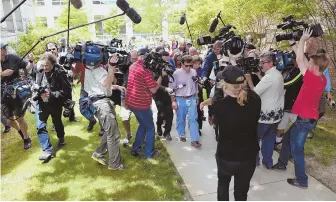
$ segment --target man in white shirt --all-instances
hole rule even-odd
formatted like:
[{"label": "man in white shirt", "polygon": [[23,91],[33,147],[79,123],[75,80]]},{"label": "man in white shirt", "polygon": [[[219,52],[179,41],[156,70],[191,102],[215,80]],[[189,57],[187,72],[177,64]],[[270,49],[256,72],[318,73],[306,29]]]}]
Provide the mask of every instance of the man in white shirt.
[{"label": "man in white shirt", "polygon": [[[257,75],[261,79],[257,86],[254,87],[252,80],[251,75],[246,75],[248,83],[251,89],[255,91],[260,97],[262,102],[259,122],[258,127],[258,137],[259,141],[262,140],[261,148],[261,152],[263,157],[262,163],[269,169],[273,166],[273,162],[272,158],[274,145],[276,139],[276,135],[277,127],[283,116],[284,112],[284,83],[282,74],[276,69],[274,62],[275,61],[273,52],[266,52],[260,55],[260,70],[265,73],[265,76],[261,77],[259,72]],[[257,165],[260,165],[260,159],[258,153],[256,160]]]}]

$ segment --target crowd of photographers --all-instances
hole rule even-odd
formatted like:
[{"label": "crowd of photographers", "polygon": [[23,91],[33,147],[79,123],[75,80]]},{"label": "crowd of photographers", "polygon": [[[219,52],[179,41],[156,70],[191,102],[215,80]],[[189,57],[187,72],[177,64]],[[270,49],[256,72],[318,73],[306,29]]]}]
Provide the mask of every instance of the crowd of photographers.
[{"label": "crowd of photographers", "polygon": [[[91,42],[87,42],[65,49],[64,43],[59,45],[53,42],[46,43],[46,51],[37,62],[32,54],[28,55],[29,62],[22,61],[17,55],[7,54],[6,44],[1,44],[1,79],[2,92],[1,99],[2,121],[6,126],[6,132],[10,126],[16,129],[24,141],[24,149],[28,149],[32,146],[24,116],[28,104],[35,113],[37,134],[43,154],[38,159],[48,162],[53,156],[53,150],[47,128],[47,121],[50,114],[59,141],[58,148],[65,145],[65,134],[62,116],[69,117],[69,121],[77,122],[73,108],[72,91],[74,77],[81,83],[79,106],[81,114],[88,120],[88,132],[99,122],[101,141],[91,157],[96,161],[112,170],[125,168],[120,150],[120,132],[116,118],[115,105],[120,105],[120,116],[127,134],[122,142],[126,147],[133,138],[130,128],[130,120],[132,112],[139,123],[130,152],[134,156],[142,156],[153,159],[161,153],[155,149],[155,126],[152,108],[154,102],[157,108],[156,129],[158,135],[170,141],[174,110],[176,117],[176,130],[180,142],[187,142],[185,127],[188,120],[191,146],[198,148],[202,146],[200,139],[204,118],[203,107],[209,105],[208,122],[214,128],[217,145],[216,159],[218,170],[218,200],[229,200],[229,184],[233,175],[235,179],[235,190],[234,195],[236,200],[246,200],[250,182],[256,167],[261,163],[268,169],[285,170],[291,155],[295,166],[295,178],[287,180],[289,184],[304,188],[308,187],[308,178],[305,172],[304,153],[304,145],[309,132],[315,128],[318,120],[323,115],[325,99],[331,100],[330,88],[330,79],[328,73],[329,58],[324,50],[310,49],[308,42],[311,38],[320,36],[315,26],[291,34],[277,36],[277,40],[289,40],[292,53],[285,53],[274,50],[267,50],[260,53],[253,44],[253,39],[249,35],[245,41],[231,31],[233,25],[222,27],[219,35],[214,38],[204,37],[198,40],[200,45],[211,44],[211,48],[203,58],[191,41],[180,40],[176,49],[169,50],[164,46],[160,46],[153,50],[146,48],[128,51],[121,49],[121,40],[114,39],[109,46]],[[274,148],[278,143],[283,143],[278,161],[275,165],[272,158]],[[18,74],[23,69],[30,79],[30,84]],[[281,26],[299,26],[290,18],[288,23]],[[291,121],[293,125],[285,132]],[[262,160],[258,153],[261,149]],[[203,88],[207,96],[203,97]],[[104,157],[108,153],[108,162]]]}]

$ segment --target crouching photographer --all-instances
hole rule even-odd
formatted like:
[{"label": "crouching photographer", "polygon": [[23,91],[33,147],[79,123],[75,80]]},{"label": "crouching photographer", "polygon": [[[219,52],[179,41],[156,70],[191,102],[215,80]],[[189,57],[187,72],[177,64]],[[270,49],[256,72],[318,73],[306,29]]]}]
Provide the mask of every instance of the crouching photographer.
[{"label": "crouching photographer", "polygon": [[39,159],[44,161],[48,161],[52,158],[53,148],[51,144],[47,129],[47,122],[49,115],[52,117],[52,121],[55,127],[56,132],[59,140],[58,145],[60,147],[65,145],[64,134],[65,136],[64,127],[62,120],[62,110],[63,104],[66,98],[68,98],[71,93],[71,85],[67,78],[67,73],[61,66],[57,64],[57,59],[52,53],[46,53],[41,56],[40,61],[43,72],[42,71],[41,76],[37,81],[37,85],[39,86],[37,89],[37,95],[33,96],[33,100],[38,102],[36,106],[37,136],[38,135],[39,142],[44,153]]}]

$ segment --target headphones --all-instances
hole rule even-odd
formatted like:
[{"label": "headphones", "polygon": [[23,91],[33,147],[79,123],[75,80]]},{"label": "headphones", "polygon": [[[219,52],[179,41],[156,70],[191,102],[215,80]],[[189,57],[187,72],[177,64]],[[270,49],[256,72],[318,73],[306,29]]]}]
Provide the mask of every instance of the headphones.
[{"label": "headphones", "polygon": [[56,48],[57,52],[58,50],[58,44],[56,42],[50,41],[52,42],[47,42],[45,46],[45,50],[48,51],[48,44],[54,44]]}]

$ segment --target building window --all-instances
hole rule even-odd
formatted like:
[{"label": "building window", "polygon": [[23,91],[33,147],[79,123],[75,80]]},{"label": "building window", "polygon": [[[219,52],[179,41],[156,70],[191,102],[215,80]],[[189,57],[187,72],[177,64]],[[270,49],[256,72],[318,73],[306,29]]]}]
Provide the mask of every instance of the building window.
[{"label": "building window", "polygon": [[64,1],[62,0],[52,0],[52,5],[65,5]]},{"label": "building window", "polygon": [[35,0],[36,5],[39,6],[45,6],[45,4],[44,0]]},{"label": "building window", "polygon": [[36,23],[38,26],[42,26],[47,27],[47,17],[36,17]]},{"label": "building window", "polygon": [[109,4],[115,4],[116,2],[116,0],[93,0],[93,2],[92,0],[93,4],[106,4],[104,5]]}]

